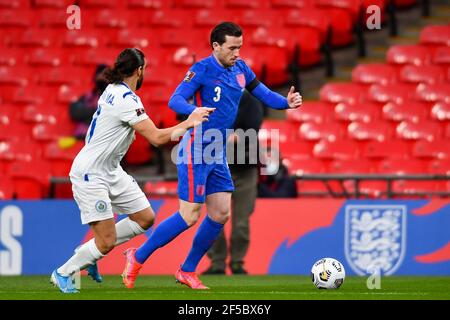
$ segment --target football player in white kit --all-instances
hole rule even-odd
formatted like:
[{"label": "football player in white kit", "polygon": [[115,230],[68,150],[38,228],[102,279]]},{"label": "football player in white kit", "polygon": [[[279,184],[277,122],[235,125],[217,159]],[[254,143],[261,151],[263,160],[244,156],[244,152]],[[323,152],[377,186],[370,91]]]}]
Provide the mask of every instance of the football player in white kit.
[{"label": "football player in white kit", "polygon": [[[175,131],[188,129],[207,120],[213,108],[198,108],[192,112],[187,120],[173,127],[162,129],[158,129],[147,115],[139,97],[135,93],[142,85],[146,64],[144,55],[139,49],[125,49],[119,54],[113,67],[105,70],[104,75],[109,84],[99,99],[97,111],[94,115],[85,140],[85,145],[74,160],[70,173],[70,177],[74,198],[80,208],[82,224],[89,224],[94,234],[94,238],[80,246],[66,263],[54,270],[50,281],[64,293],[74,293],[78,292],[73,283],[72,274],[87,268],[90,276],[98,282],[103,281],[97,269],[96,261],[102,258],[117,245],[127,241],[137,235],[144,233],[154,223],[154,213],[145,195],[133,178],[122,169],[120,162],[134,139],[135,131],[144,136],[151,144],[158,146],[169,142]],[[113,212],[129,215],[116,224]]]}]

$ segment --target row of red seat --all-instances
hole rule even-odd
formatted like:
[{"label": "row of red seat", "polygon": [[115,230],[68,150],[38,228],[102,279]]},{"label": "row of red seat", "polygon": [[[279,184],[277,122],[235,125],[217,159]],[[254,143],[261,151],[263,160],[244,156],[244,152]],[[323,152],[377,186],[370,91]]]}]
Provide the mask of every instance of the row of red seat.
[{"label": "row of red seat", "polygon": [[[352,74],[352,82],[330,83],[323,86],[320,91],[320,101],[312,102],[305,102],[301,109],[287,111],[287,121],[266,121],[263,125],[265,129],[280,129],[279,144],[284,161],[292,174],[328,173],[429,174],[450,174],[450,83],[449,79],[450,53],[450,32],[447,26],[431,26],[422,29],[419,45],[400,45],[391,47],[387,53],[387,63],[361,64],[354,68]],[[395,181],[391,187],[392,192],[405,192],[450,191],[450,182],[445,180],[438,181]],[[388,187],[386,181],[364,181],[359,184],[360,192],[368,196],[379,196],[386,193]],[[328,192],[327,186],[322,182],[298,180],[298,186],[301,192]],[[339,193],[343,191],[342,185],[350,192],[354,192],[356,188],[354,181],[345,181],[341,184],[333,181],[328,187]],[[432,30],[437,30],[436,34],[429,36]],[[262,136],[268,135],[263,129]]]},{"label": "row of red seat", "polygon": [[[306,5],[320,4],[321,5],[334,5],[347,6],[351,8],[357,5],[363,1],[321,0],[223,0],[126,0],[113,1],[103,0],[81,0],[76,2],[83,8],[114,8],[131,9],[135,8],[144,9],[148,8],[152,9],[171,8],[221,8],[225,7],[238,8],[263,8],[267,7],[276,8],[284,8],[288,7],[295,8],[300,8]],[[73,4],[73,0],[35,0],[31,1],[25,0],[0,0],[0,8],[22,9],[31,8],[64,8]],[[398,6],[409,6],[417,3],[417,0],[395,0],[394,3]],[[362,2],[365,4],[373,4],[373,0]]]}]

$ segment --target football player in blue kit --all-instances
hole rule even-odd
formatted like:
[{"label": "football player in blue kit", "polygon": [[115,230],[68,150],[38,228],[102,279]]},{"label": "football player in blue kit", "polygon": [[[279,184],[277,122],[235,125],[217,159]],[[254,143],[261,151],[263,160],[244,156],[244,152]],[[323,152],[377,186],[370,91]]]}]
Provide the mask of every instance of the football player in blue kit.
[{"label": "football player in blue kit", "polygon": [[[194,289],[208,289],[200,280],[195,272],[197,265],[216,239],[230,215],[231,195],[234,188],[227,162],[225,149],[227,129],[232,128],[237,112],[240,99],[245,89],[269,107],[280,110],[299,107],[302,103],[302,96],[291,87],[286,98],[272,91],[257,79],[254,73],[239,56],[243,42],[242,29],[232,22],[222,22],[211,31],[210,41],[213,51],[210,56],[195,63],[187,73],[184,79],[176,89],[169,102],[169,107],[180,114],[189,114],[198,107],[205,106],[216,108],[207,121],[197,127],[186,132],[179,145],[177,162],[178,178],[179,210],[159,224],[146,242],[139,249],[131,248],[126,251],[126,264],[122,277],[126,287],[133,288],[137,276],[143,264],[155,250],[167,244],[181,233],[196,223],[200,216],[202,206],[205,202],[208,213],[196,232],[191,249],[186,259],[175,275],[177,281]],[[188,102],[193,97],[194,105]]]}]

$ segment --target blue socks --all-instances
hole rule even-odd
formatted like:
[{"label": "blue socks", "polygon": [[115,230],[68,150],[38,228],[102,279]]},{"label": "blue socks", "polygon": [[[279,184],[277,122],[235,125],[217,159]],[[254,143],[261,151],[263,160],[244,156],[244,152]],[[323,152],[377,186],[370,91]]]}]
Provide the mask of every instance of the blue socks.
[{"label": "blue socks", "polygon": [[181,268],[182,271],[189,272],[194,272],[201,259],[206,253],[210,248],[216,239],[219,235],[224,225],[220,223],[214,221],[207,215],[198,229],[194,238],[192,247],[187,258]]},{"label": "blue socks", "polygon": [[142,245],[138,249],[135,253],[135,259],[141,264],[143,264],[155,250],[165,245],[171,241],[177,236],[184,231],[189,227],[180,214],[177,210],[177,212],[160,223],[155,229],[147,241]]}]

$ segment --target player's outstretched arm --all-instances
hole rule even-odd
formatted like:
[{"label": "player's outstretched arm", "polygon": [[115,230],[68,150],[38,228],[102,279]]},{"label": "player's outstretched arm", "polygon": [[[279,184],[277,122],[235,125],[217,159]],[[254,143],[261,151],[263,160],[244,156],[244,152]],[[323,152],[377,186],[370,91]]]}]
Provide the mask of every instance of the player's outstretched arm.
[{"label": "player's outstretched arm", "polygon": [[157,147],[167,143],[170,141],[172,136],[178,136],[178,137],[188,129],[198,125],[205,121],[208,121],[209,116],[216,108],[200,107],[194,110],[185,121],[182,122],[175,126],[167,128],[160,129],[156,127],[152,120],[146,119],[135,124],[133,127],[137,132],[143,136],[153,145]]}]

